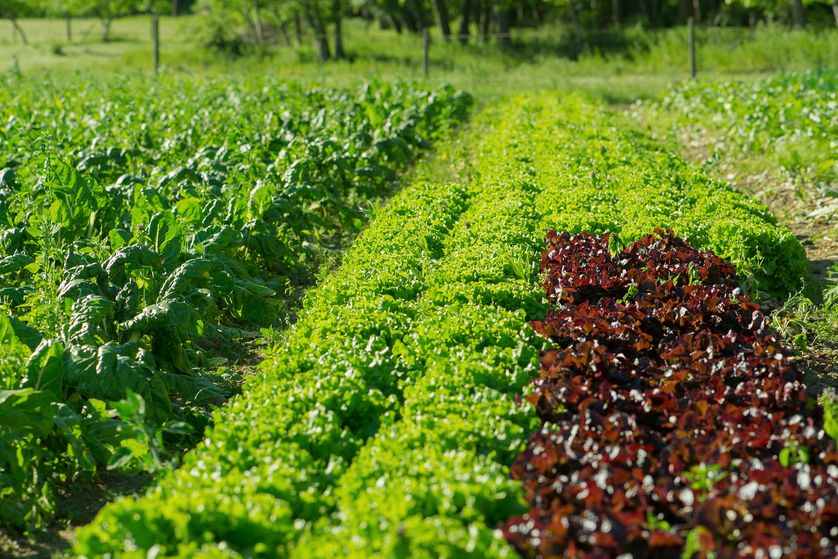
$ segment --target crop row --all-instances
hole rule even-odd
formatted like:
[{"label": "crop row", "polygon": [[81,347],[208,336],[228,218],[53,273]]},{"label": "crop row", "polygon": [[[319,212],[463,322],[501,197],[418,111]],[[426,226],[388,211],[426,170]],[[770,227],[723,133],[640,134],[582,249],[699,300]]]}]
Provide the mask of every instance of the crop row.
[{"label": "crop row", "polygon": [[[530,407],[519,405],[519,394],[538,372],[539,339],[526,323],[546,313],[546,304],[537,284],[541,232],[556,222],[574,230],[611,230],[628,239],[656,226],[672,226],[752,267],[754,286],[778,292],[800,284],[805,265],[800,245],[787,232],[776,227],[764,208],[660,151],[660,147],[596,105],[575,97],[532,96],[513,99],[486,110],[466,139],[472,160],[461,185],[420,182],[402,191],[373,220],[346,255],[340,268],[307,296],[302,314],[282,350],[262,364],[260,375],[249,380],[242,395],[221,411],[203,443],[185,458],[185,464],[139,500],[123,499],[105,508],[91,525],[80,531],[75,549],[83,557],[144,555],[152,547],[157,556],[329,556],[506,557],[515,555],[496,526],[511,515],[525,512],[522,489],[509,479],[509,466],[539,419]],[[769,275],[756,265],[757,261],[783,262],[783,269]],[[443,155],[448,161],[461,155],[456,149]]]},{"label": "crop row", "polygon": [[687,82],[680,84],[651,107],[656,121],[669,124],[683,135],[685,131],[706,141],[712,141],[713,156],[740,159],[746,169],[755,156],[768,158],[772,168],[781,169],[791,177],[803,177],[827,192],[838,176],[838,70],[829,69],[803,74],[787,74],[765,80],[753,82],[736,81],[717,83]]},{"label": "crop row", "polygon": [[810,409],[803,377],[767,323],[759,306],[742,293],[734,267],[709,252],[699,252],[669,232],[657,231],[612,256],[608,237],[550,232],[542,260],[547,298],[556,307],[532,326],[553,344],[541,355],[541,373],[527,398],[544,422],[513,466],[512,475],[523,482],[531,511],[506,523],[504,533],[524,556],[555,557],[691,557],[697,551],[717,557],[834,557],[838,552],[838,502],[838,455],[835,442],[824,430],[820,408]]},{"label": "crop row", "polygon": [[[247,330],[277,322],[294,290],[306,282],[324,253],[361,227],[366,205],[386,194],[396,175],[420,149],[464,117],[470,100],[448,88],[426,93],[403,86],[370,86],[356,92],[286,88],[220,82],[202,84],[172,77],[142,92],[109,90],[101,102],[95,85],[59,97],[22,88],[0,90],[5,111],[28,107],[8,117],[0,149],[0,323],[5,353],[0,371],[0,522],[25,530],[37,527],[53,512],[55,490],[105,467],[130,472],[159,469],[168,450],[198,438],[210,419],[208,406],[224,402],[236,382],[224,365],[225,347],[252,335]],[[172,107],[181,86],[188,87],[194,102]],[[118,87],[149,85],[126,79]]]}]

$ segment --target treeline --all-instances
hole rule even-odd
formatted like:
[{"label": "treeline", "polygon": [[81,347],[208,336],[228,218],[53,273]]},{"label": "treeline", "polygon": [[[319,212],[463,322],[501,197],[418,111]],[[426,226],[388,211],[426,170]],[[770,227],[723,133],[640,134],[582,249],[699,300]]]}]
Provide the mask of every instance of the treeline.
[{"label": "treeline", "polygon": [[546,24],[565,23],[578,30],[618,29],[625,26],[639,24],[648,28],[661,28],[685,24],[690,16],[700,25],[733,26],[754,26],[763,21],[803,27],[808,23],[821,26],[838,24],[838,0],[202,0],[194,8],[209,14],[210,44],[234,51],[240,50],[245,43],[263,44],[278,43],[301,46],[308,37],[313,37],[320,59],[344,58],[342,23],[346,17],[359,17],[399,33],[419,33],[428,28],[435,28],[445,41],[458,41],[463,44],[495,42],[505,48],[511,45],[511,31],[516,28],[538,28]]},{"label": "treeline", "polygon": [[512,44],[511,31],[517,28],[537,28],[558,23],[568,25],[576,31],[609,30],[637,24],[652,29],[683,25],[691,17],[699,25],[728,26],[755,26],[762,22],[784,24],[796,27],[838,25],[838,0],[196,0],[0,0],[0,18],[10,19],[25,43],[25,34],[16,21],[21,17],[67,17],[68,40],[71,36],[70,20],[75,17],[98,17],[102,22],[103,40],[108,41],[111,24],[116,18],[137,13],[200,13],[206,16],[206,43],[236,53],[252,45],[284,44],[300,46],[313,37],[320,59],[344,58],[343,22],[347,17],[360,18],[398,33],[419,33],[432,27],[447,41],[496,43],[506,48]]}]

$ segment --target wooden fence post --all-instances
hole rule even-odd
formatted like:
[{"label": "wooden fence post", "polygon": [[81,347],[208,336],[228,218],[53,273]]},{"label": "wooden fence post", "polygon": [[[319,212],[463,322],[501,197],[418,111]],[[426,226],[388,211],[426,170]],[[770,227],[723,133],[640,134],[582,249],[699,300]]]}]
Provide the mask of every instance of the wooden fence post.
[{"label": "wooden fence post", "polygon": [[159,72],[160,58],[159,29],[159,16],[156,14],[152,14],[152,36],[154,56],[154,69],[155,75]]},{"label": "wooden fence post", "polygon": [[424,75],[427,77],[429,74],[429,56],[430,38],[429,33],[427,28],[423,28],[423,61]]}]

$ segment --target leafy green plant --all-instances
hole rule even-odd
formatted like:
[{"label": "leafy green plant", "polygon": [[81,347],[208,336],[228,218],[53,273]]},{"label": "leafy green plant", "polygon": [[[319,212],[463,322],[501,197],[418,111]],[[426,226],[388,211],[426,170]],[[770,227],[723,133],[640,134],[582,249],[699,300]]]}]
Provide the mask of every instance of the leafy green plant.
[{"label": "leafy green plant", "polygon": [[778,457],[781,464],[785,467],[789,467],[799,463],[805,464],[809,463],[809,453],[808,449],[800,445],[797,441],[792,439],[786,445],[780,452]]},{"label": "leafy green plant", "polygon": [[[211,419],[212,407],[225,403],[238,379],[223,378],[214,338],[222,333],[234,342],[248,340],[258,328],[281,323],[286,298],[307,283],[328,250],[356,234],[364,224],[367,204],[385,197],[417,152],[466,116],[471,99],[447,87],[425,92],[402,84],[369,84],[354,91],[314,90],[268,81],[205,80],[183,77],[154,80],[131,76],[117,79],[57,83],[41,80],[0,81],[0,117],[6,121],[0,148],[0,307],[8,317],[0,325],[4,341],[1,387],[9,391],[2,404],[21,419],[0,424],[0,440],[4,441],[0,478],[9,480],[3,502],[11,507],[1,522],[26,532],[41,527],[52,514],[55,489],[67,480],[92,477],[97,470],[158,471],[180,447],[196,442]],[[187,94],[192,102],[171,108]]]},{"label": "leafy green plant", "polygon": [[828,272],[828,280],[831,286],[824,290],[823,295],[823,302],[825,307],[831,309],[838,309],[838,263],[831,266]]},{"label": "leafy green plant", "polygon": [[718,555],[713,551],[706,551],[709,547],[704,540],[710,540],[712,543],[712,535],[707,528],[701,526],[697,526],[688,532],[685,545],[681,555],[681,559],[692,559],[698,556],[708,559],[715,559]]},{"label": "leafy green plant", "polygon": [[838,305],[828,300],[828,290],[824,296],[824,301],[823,305],[818,305],[805,295],[801,293],[797,293],[787,298],[779,308],[775,310],[771,317],[773,326],[787,339],[793,341],[794,345],[799,351],[804,351],[813,346],[821,346],[825,344],[833,344],[837,341],[836,332],[838,325]]},{"label": "leafy green plant", "polygon": [[824,429],[829,436],[838,443],[838,398],[833,391],[827,391],[821,395],[819,401],[824,410]]},{"label": "leafy green plant", "polygon": [[756,155],[766,157],[768,168],[777,167],[795,182],[796,193],[802,200],[814,195],[829,195],[829,186],[836,179],[836,162],[834,139],[838,131],[838,123],[834,117],[836,101],[838,97],[838,73],[832,68],[800,74],[789,73],[761,81],[699,82],[694,81],[681,83],[657,102],[659,114],[675,126],[697,131],[711,131],[714,152],[745,163]]},{"label": "leafy green plant", "polygon": [[723,470],[721,464],[702,464],[692,468],[685,475],[692,489],[698,491],[705,493],[709,493],[717,482],[726,478],[730,474]]},{"label": "leafy green plant", "polygon": [[485,110],[469,140],[475,179],[459,185],[419,181],[398,193],[376,216],[345,255],[340,266],[306,296],[298,321],[244,386],[242,396],[223,408],[202,444],[184,457],[184,466],[163,476],[159,484],[142,499],[121,499],[105,508],[92,524],[79,531],[75,552],[84,557],[106,556],[131,546],[143,555],[153,548],[159,556],[186,557],[207,553],[264,557],[354,557],[385,556],[514,557],[496,528],[500,520],[523,510],[521,489],[509,480],[509,465],[537,424],[533,409],[517,402],[538,368],[538,351],[545,342],[526,325],[547,312],[537,271],[543,232],[551,228],[615,231],[628,241],[656,227],[676,227],[698,244],[741,262],[783,266],[783,270],[754,268],[755,282],[764,290],[782,291],[798,287],[806,270],[803,249],[789,232],[777,227],[765,208],[662,151],[659,145],[585,98],[531,95],[505,100]]},{"label": "leafy green plant", "polygon": [[653,514],[651,511],[647,511],[646,518],[646,525],[648,529],[653,531],[656,530],[668,531],[671,530],[671,526],[669,522],[662,518],[662,515],[658,514],[658,515]]}]

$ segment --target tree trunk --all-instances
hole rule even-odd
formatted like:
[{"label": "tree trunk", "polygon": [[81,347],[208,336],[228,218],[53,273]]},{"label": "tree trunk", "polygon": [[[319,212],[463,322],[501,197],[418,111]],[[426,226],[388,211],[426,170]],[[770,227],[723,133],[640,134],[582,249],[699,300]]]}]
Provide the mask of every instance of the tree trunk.
[{"label": "tree trunk", "polygon": [[748,8],[748,15],[749,29],[753,30],[756,26],[757,20],[757,10],[754,8]]},{"label": "tree trunk", "polygon": [[403,16],[402,18],[403,11],[395,0],[387,0],[381,18],[385,23],[391,25],[395,29],[398,34],[402,34],[405,23]]},{"label": "tree trunk", "polygon": [[[660,26],[660,19],[659,0],[650,0],[651,9],[650,10],[650,14],[652,26],[656,28]],[[699,0],[695,0],[695,2],[699,2]]]},{"label": "tree trunk", "polygon": [[533,3],[532,9],[532,13],[534,24],[536,28],[540,28],[542,24],[542,16],[537,3]]},{"label": "tree trunk", "polygon": [[832,5],[833,14],[836,22],[836,26],[838,26],[838,0],[833,0]]},{"label": "tree trunk", "polygon": [[287,27],[288,27],[288,21],[283,21],[278,25],[278,30],[284,46],[290,47],[292,43],[291,42]]},{"label": "tree trunk", "polygon": [[335,36],[335,59],[344,59],[345,56],[342,33],[342,11],[343,9],[341,0],[333,0],[334,23],[335,27],[334,38]]},{"label": "tree trunk", "polygon": [[[459,25],[458,38],[460,43],[464,46],[468,44],[470,37],[470,24],[471,0],[462,0],[461,16]],[[838,2],[838,0],[834,1]]]},{"label": "tree trunk", "polygon": [[449,14],[445,0],[434,0],[433,3],[436,14],[437,23],[441,31],[445,42],[449,42],[450,40],[451,31],[449,21]]},{"label": "tree trunk", "polygon": [[303,42],[302,29],[302,24],[299,12],[294,14],[294,25],[295,41],[298,48],[302,46]]},{"label": "tree trunk", "polygon": [[388,18],[391,24],[398,34],[403,34],[403,27],[402,23],[399,19],[395,14],[389,14]]},{"label": "tree trunk", "polygon": [[498,42],[502,49],[509,49],[511,45],[510,28],[510,13],[508,8],[499,7],[495,9],[495,15],[497,23],[498,37]]},{"label": "tree trunk", "polygon": [[102,19],[103,29],[103,42],[109,42],[110,38],[110,32],[113,19],[112,17],[106,17]]},{"label": "tree trunk", "polygon": [[65,16],[65,25],[67,42],[70,43],[72,42],[72,17],[68,12]]},{"label": "tree trunk", "polygon": [[701,25],[701,11],[700,0],[692,0],[693,10],[693,15],[696,25]]},{"label": "tree trunk", "polygon": [[651,20],[649,11],[648,6],[645,0],[639,0],[640,8],[642,16],[646,23],[646,27],[651,27]]},{"label": "tree trunk", "polygon": [[264,34],[264,28],[262,22],[261,15],[259,9],[258,2],[254,2],[254,16],[252,24],[256,38],[257,44],[263,45],[265,41]]},{"label": "tree trunk", "polygon": [[[574,0],[569,0],[568,5],[574,35],[578,37],[580,29],[580,24],[579,19]],[[642,7],[646,5],[644,0],[640,0]]]},{"label": "tree trunk", "polygon": [[421,8],[419,3],[415,0],[407,0],[407,7],[411,15],[415,22],[415,32],[421,32],[426,26]]},{"label": "tree trunk", "polygon": [[178,16],[178,0],[172,0],[171,3],[171,14],[174,18]]},{"label": "tree trunk", "polygon": [[403,23],[403,27],[409,31],[414,33],[418,33],[421,29],[415,15],[410,8],[406,5],[399,10],[399,14],[401,15],[401,20]]},{"label": "tree trunk", "polygon": [[612,0],[611,4],[612,12],[612,23],[615,28],[619,28],[621,23],[620,18],[620,0]]},{"label": "tree trunk", "polygon": [[801,0],[791,0],[791,8],[793,23],[795,27],[805,27],[805,16],[803,6]]},{"label": "tree trunk", "polygon": [[314,31],[315,37],[315,41],[319,57],[321,61],[329,60],[331,56],[328,38],[321,14],[310,6],[307,6],[307,16],[309,24]]},{"label": "tree trunk", "polygon": [[16,17],[12,17],[11,22],[14,29],[20,37],[24,45],[28,45],[28,39],[24,32],[22,28],[18,23]]},{"label": "tree trunk", "polygon": [[491,21],[491,7],[487,0],[482,0],[480,7],[479,32],[479,43],[484,44],[488,43]]},{"label": "tree trunk", "polygon": [[690,9],[689,0],[678,0],[678,22],[683,25],[687,24],[687,19],[690,13]]}]

